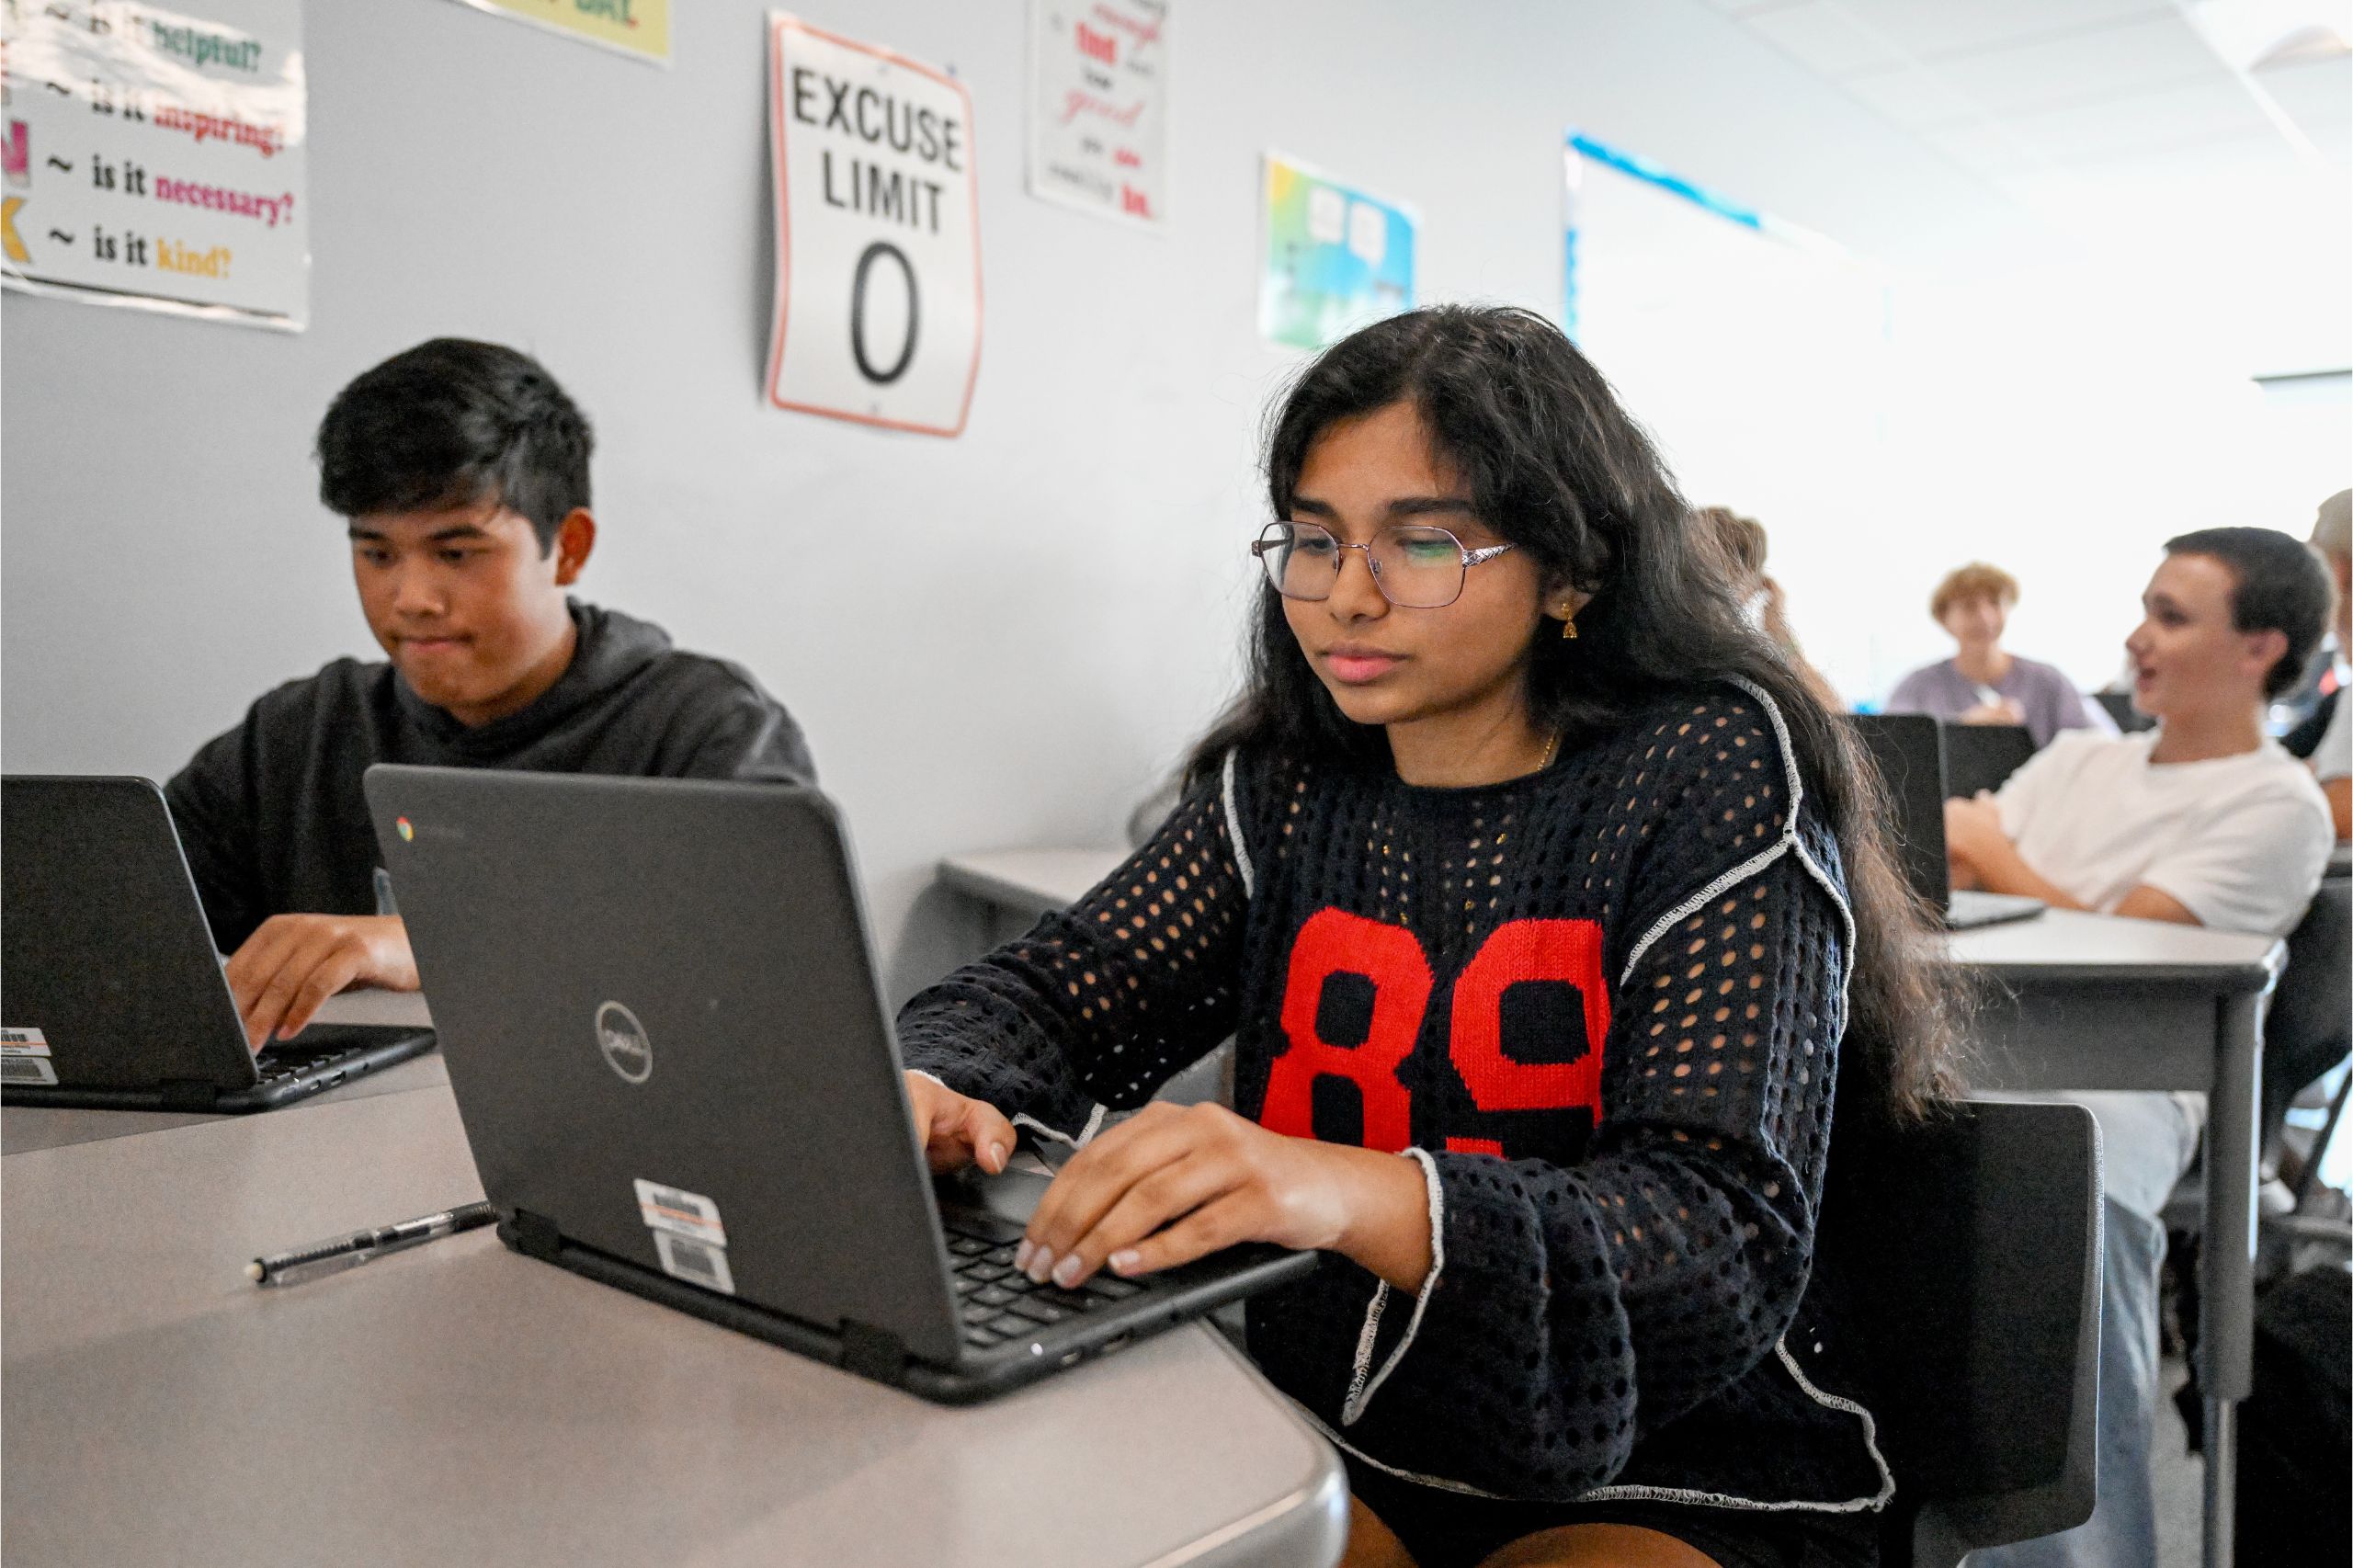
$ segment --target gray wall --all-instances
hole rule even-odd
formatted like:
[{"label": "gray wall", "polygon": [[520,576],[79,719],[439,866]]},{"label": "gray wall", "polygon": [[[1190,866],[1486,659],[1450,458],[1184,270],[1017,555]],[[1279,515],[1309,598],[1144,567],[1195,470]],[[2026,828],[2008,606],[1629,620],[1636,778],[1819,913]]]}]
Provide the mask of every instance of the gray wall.
[{"label": "gray wall", "polygon": [[369,644],[336,525],[315,503],[308,444],[327,398],[356,371],[421,338],[444,333],[508,340],[541,357],[596,419],[601,544],[583,592],[666,624],[682,644],[742,659],[794,709],[854,829],[891,988],[904,994],[970,949],[976,928],[931,882],[937,858],[961,849],[1115,840],[1119,822],[1227,692],[1247,583],[1241,543],[1258,519],[1252,450],[1263,407],[1298,361],[1254,338],[1257,154],[1271,145],[1422,211],[1422,295],[1558,306],[1560,133],[1573,122],[1884,259],[1960,265],[2005,241],[2006,210],[1972,180],[1691,0],[1490,0],[1448,6],[1401,0],[1176,0],[1171,226],[1156,237],[1032,200],[1022,191],[1025,9],[1014,0],[808,0],[810,21],[954,67],[974,96],[986,303],[985,347],[968,431],[956,441],[892,434],[765,408],[760,389],[772,284],[761,0],[680,0],[675,67],[662,71],[438,0],[308,5],[313,324],[298,336],[7,295],[1,471],[0,750],[9,769],[169,773],[263,688]]}]

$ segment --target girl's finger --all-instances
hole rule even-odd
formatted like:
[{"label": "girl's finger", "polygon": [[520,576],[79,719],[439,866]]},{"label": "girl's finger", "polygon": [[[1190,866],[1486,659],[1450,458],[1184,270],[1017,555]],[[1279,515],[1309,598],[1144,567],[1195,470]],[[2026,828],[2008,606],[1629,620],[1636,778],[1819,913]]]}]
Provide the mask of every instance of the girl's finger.
[{"label": "girl's finger", "polygon": [[1111,1273],[1122,1277],[1132,1277],[1177,1267],[1254,1237],[1257,1229],[1255,1202],[1237,1189],[1202,1205],[1176,1223],[1112,1252],[1106,1261]]},{"label": "girl's finger", "polygon": [[1157,1170],[1133,1185],[1097,1224],[1056,1259],[1050,1275],[1063,1289],[1074,1289],[1102,1267],[1108,1257],[1129,1247],[1243,1185],[1247,1174],[1235,1163],[1196,1154]]},{"label": "girl's finger", "polygon": [[973,1161],[985,1174],[1000,1174],[1005,1170],[1017,1136],[1013,1125],[1000,1111],[983,1100],[966,1098],[960,1134]]},{"label": "girl's finger", "polygon": [[1125,1123],[1100,1137],[1072,1159],[1051,1183],[1026,1227],[1024,1246],[1017,1249],[1017,1266],[1040,1282],[1049,1276],[1053,1262],[1100,1220],[1139,1179],[1190,1153],[1191,1142],[1178,1115],[1157,1115]]}]

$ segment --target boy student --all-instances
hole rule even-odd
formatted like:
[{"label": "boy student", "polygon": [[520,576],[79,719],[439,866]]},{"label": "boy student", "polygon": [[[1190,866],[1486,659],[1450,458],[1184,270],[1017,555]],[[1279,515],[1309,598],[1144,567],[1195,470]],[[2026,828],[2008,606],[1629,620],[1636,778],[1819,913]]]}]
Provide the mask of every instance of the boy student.
[{"label": "boy student", "polygon": [[[2330,603],[2328,577],[2310,549],[2285,534],[2255,528],[2217,528],[2176,537],[2144,593],[2145,619],[2128,639],[2136,708],[2158,720],[2157,729],[2120,737],[2077,730],[2062,733],[1994,796],[1948,802],[1948,837],[1956,885],[2032,894],[2058,906],[2279,937],[2297,924],[2322,878],[2333,835],[2326,807],[2310,773],[2264,733],[2265,705],[2293,683],[2318,644]],[[2098,1503],[2092,1519],[2074,1531],[1982,1556],[1999,1567],[2154,1562],[2156,1551],[2148,1458],[2157,1383],[2156,1288],[2165,1233],[2157,1214],[2197,1146],[2196,1104],[2160,1093],[2075,1095],[2100,1120],[2107,1186]]]},{"label": "boy student", "polygon": [[494,344],[436,338],[359,375],[331,403],[316,437],[323,503],[347,519],[361,608],[389,664],[342,659],[261,697],[240,724],[205,745],[165,790],[253,1046],[297,1033],[328,995],[352,985],[415,989],[419,982],[403,924],[392,910],[360,781],[367,767],[381,762],[653,777],[812,782],[814,769],[797,724],[747,671],[729,662],[676,651],[659,627],[567,598],[596,543],[589,480],[592,429],[555,380],[531,358]]}]

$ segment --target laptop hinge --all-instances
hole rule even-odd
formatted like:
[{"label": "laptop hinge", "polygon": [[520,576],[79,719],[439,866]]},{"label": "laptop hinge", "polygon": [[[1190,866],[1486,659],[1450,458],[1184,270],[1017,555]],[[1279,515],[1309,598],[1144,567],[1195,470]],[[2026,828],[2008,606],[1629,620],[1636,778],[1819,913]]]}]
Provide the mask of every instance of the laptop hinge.
[{"label": "laptop hinge", "polygon": [[502,1239],[510,1246],[526,1256],[551,1263],[558,1258],[561,1245],[561,1233],[553,1221],[534,1212],[518,1209],[498,1226]]},{"label": "laptop hinge", "polygon": [[844,1319],[841,1333],[842,1353],[840,1365],[847,1371],[874,1380],[896,1383],[908,1358],[904,1344],[895,1335],[854,1320]]},{"label": "laptop hinge", "polygon": [[176,1079],[164,1081],[160,1085],[161,1105],[164,1110],[177,1112],[210,1112],[218,1108],[219,1087],[208,1081]]}]

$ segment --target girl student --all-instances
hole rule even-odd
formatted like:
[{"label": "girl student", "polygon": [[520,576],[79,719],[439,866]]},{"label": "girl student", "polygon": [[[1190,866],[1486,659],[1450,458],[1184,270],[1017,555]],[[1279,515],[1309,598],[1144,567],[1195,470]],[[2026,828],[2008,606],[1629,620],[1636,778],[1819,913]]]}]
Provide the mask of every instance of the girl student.
[{"label": "girl student", "polygon": [[[1844,733],[1741,611],[1655,453],[1592,366],[1548,323],[1521,310],[1445,307],[1390,318],[1334,346],[1302,374],[1273,423],[1267,468],[1274,517],[1253,548],[1267,574],[1244,693],[1191,757],[1185,793],[1155,838],[1076,905],[913,999],[898,1020],[913,1108],[934,1167],[1002,1168],[1020,1122],[1076,1147],[1029,1221],[1016,1264],[1039,1281],[1147,1273],[1249,1239],[1323,1253],[1316,1273],[1248,1303],[1249,1353],[1341,1449],[1351,1484],[1351,1565],[1869,1564],[1892,1482],[1856,1390],[1855,1356],[1811,1267],[1833,1114],[1901,1119],[1949,1091],[1947,1024],[1931,982],[1903,952],[1918,919],[1891,872]],[[1232,1034],[1235,1109],[1144,1104],[1156,1086]]]}]

